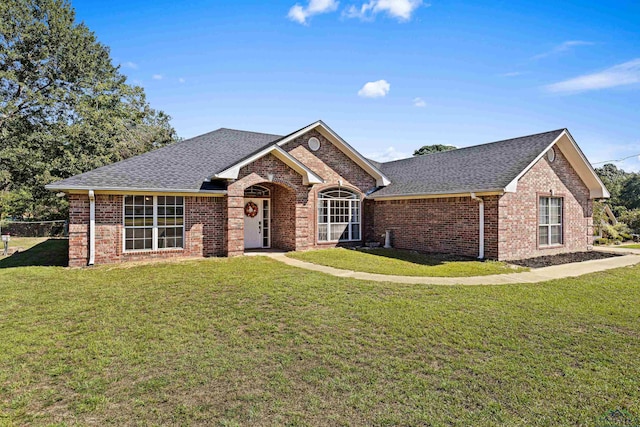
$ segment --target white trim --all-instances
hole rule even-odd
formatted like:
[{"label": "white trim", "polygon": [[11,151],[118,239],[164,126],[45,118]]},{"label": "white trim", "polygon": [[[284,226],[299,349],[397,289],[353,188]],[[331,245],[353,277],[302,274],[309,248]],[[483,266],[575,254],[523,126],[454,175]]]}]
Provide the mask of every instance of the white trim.
[{"label": "white trim", "polygon": [[268,227],[264,226],[265,217],[264,202],[262,208],[262,218],[263,244],[264,242],[264,230],[268,230],[267,241],[267,246],[263,245],[263,248],[271,248],[271,227],[272,223],[271,218],[271,214],[272,206],[270,198],[262,198],[262,202],[267,201],[268,208],[267,213]]},{"label": "white trim", "polygon": [[[470,192],[463,192],[461,193],[423,193],[401,194],[396,194],[380,196],[376,196],[374,193],[366,197],[367,199],[384,201],[385,200],[400,200],[423,199],[441,198],[464,197],[468,197]],[[500,195],[504,194],[504,189],[498,190],[483,190],[474,192],[476,195],[481,196]]]},{"label": "white trim", "polygon": [[[316,226],[317,230],[316,235],[316,239],[319,244],[327,243],[346,242],[355,242],[364,240],[362,236],[362,230],[363,200],[358,193],[352,190],[339,187],[330,187],[318,192],[316,211]],[[331,233],[331,227],[334,223],[331,222],[331,201],[348,201],[348,214],[350,219],[347,225],[349,239],[336,239],[334,240],[330,239]],[[334,191],[336,188],[352,194],[357,197],[345,198],[323,198],[322,194],[326,192]],[[327,202],[327,223],[320,223],[320,213],[319,215],[320,204],[323,200]],[[319,235],[320,234],[319,227],[321,224],[327,226],[327,240],[320,240]],[[352,214],[355,202],[358,202],[358,222],[351,222]],[[358,230],[359,238],[355,240],[352,235],[352,225],[358,224]],[[340,225],[345,223],[336,223]]]},{"label": "white trim", "polygon": [[[180,195],[175,197],[182,197],[183,218],[182,229],[182,246],[180,247],[159,248],[158,245],[158,216],[157,212],[158,204],[158,195],[154,195],[148,194],[139,196],[149,196],[153,197],[153,201],[152,205],[153,211],[153,222],[152,226],[125,226],[126,214],[126,207],[125,198],[128,196],[135,196],[130,194],[122,195],[122,249],[123,253],[138,253],[164,251],[184,251],[186,243],[186,238],[185,234],[186,230],[186,210],[184,196]],[[144,229],[152,227],[152,248],[148,249],[126,249],[126,229]],[[166,226],[165,224],[164,228],[177,228],[177,226]]]},{"label": "white trim", "polygon": [[322,134],[332,140],[333,144],[370,175],[376,179],[377,186],[387,186],[392,182],[379,169],[372,164],[364,157],[321,120],[319,120],[289,135],[277,142],[277,146],[282,146],[313,129],[319,127]]},{"label": "white trim", "polygon": [[136,194],[143,193],[148,195],[150,193],[190,193],[195,195],[204,197],[211,196],[225,196],[228,192],[225,190],[205,190],[183,189],[159,188],[124,187],[107,187],[96,189],[95,187],[79,186],[56,187],[55,183],[46,185],[45,189],[53,191],[58,191],[67,192],[75,194],[84,194],[85,191],[94,190],[95,194],[109,194],[106,192],[117,192],[116,195],[125,194]]},{"label": "white trim", "polygon": [[213,177],[220,179],[237,179],[241,168],[263,157],[268,154],[272,154],[303,176],[303,184],[306,185],[323,183],[325,181],[293,156],[277,145],[272,145],[237,163],[217,174]]},{"label": "white trim", "polygon": [[[522,171],[504,188],[504,192],[516,192],[517,188],[518,180],[532,168],[542,157],[546,155],[547,151],[557,144],[558,149],[563,152],[567,160],[590,191],[590,199],[601,198],[609,198],[610,194],[592,167],[569,132],[565,128],[556,139],[550,144]],[[588,180],[596,180],[597,185],[589,185]],[[563,136],[569,141],[570,145],[563,144]],[[571,154],[577,154],[579,157],[572,162],[571,158],[576,157]],[[567,152],[562,148],[571,149],[573,153]],[[584,169],[585,165],[587,168],[587,174],[585,177],[585,171],[579,169]],[[578,159],[582,162],[576,163]]]},{"label": "white trim", "polygon": [[485,223],[484,214],[484,200],[481,198],[476,196],[476,194],[472,192],[470,195],[471,199],[475,200],[479,202],[479,250],[478,259],[484,259],[484,227]]},{"label": "white trim", "polygon": [[[255,247],[247,248],[243,240],[243,246],[245,250],[250,249],[267,249],[271,248],[271,212],[272,206],[271,201],[271,197],[261,197],[245,196],[243,200],[244,206],[249,201],[253,200],[257,200],[261,203],[258,209],[261,216],[260,226],[262,231],[260,238],[261,247]],[[264,212],[265,214],[264,206],[261,202],[268,201],[268,213],[267,217],[269,226],[265,228],[264,223],[265,217]],[[264,246],[264,230],[268,228],[268,244]],[[242,222],[246,221],[246,217],[245,215]],[[243,234],[247,229],[243,226],[244,229]]]},{"label": "white trim", "polygon": [[[546,248],[560,246],[564,245],[564,197],[560,196],[560,197],[551,195],[547,196],[540,194],[537,203],[538,209],[537,216],[538,228],[537,232],[538,240],[538,248]],[[552,221],[551,214],[551,199],[560,200],[559,209],[560,207],[560,223],[550,222]],[[540,218],[540,203],[542,199],[547,199],[547,210],[546,214],[549,222],[546,224],[541,223]],[[560,243],[551,243],[551,231],[552,227],[556,227],[560,227]],[[547,227],[547,242],[543,244],[540,241],[540,227]]]},{"label": "white trim", "polygon": [[95,234],[96,229],[95,224],[95,195],[93,190],[89,190],[88,195],[90,203],[90,210],[89,233],[89,256],[88,265],[94,265],[95,261],[95,247],[96,249],[95,241]]}]

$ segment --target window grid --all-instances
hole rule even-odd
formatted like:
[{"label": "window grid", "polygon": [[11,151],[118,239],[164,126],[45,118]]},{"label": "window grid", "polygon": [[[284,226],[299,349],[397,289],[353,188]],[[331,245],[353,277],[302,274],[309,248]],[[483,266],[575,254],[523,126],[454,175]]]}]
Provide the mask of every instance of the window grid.
[{"label": "window grid", "polygon": [[124,196],[124,251],[135,251],[182,248],[184,244],[184,198],[179,196]]},{"label": "window grid", "polygon": [[539,245],[544,246],[559,245],[563,244],[562,234],[563,210],[563,199],[558,197],[540,197],[539,202]]},{"label": "window grid", "polygon": [[347,190],[342,189],[326,190],[319,194],[318,211],[318,241],[349,241],[360,240],[360,222],[361,224],[360,207],[361,203],[357,194]]}]

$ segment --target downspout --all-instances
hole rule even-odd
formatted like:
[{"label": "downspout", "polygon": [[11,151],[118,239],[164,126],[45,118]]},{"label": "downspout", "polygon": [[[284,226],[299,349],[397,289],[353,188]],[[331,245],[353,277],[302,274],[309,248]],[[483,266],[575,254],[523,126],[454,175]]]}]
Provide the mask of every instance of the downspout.
[{"label": "downspout", "polygon": [[93,190],[89,190],[88,194],[90,203],[89,242],[89,258],[88,265],[90,266],[94,265],[95,259],[95,195]]},{"label": "downspout", "polygon": [[471,199],[475,200],[479,202],[479,252],[478,259],[484,259],[484,202],[482,198],[477,197],[475,193],[471,192],[470,195]]}]

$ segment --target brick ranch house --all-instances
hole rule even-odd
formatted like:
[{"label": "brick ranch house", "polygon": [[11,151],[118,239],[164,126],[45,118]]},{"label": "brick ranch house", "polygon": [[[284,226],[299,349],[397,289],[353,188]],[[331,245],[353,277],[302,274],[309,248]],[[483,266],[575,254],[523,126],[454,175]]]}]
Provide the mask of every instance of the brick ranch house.
[{"label": "brick ranch house", "polygon": [[588,249],[592,236],[592,200],[610,196],[570,134],[565,129],[380,164],[365,158],[320,120],[285,136],[221,129],[48,185],[49,190],[66,193],[70,202],[69,263],[73,267],[153,258],[237,256],[252,248],[275,248],[289,251],[383,242],[385,232],[389,229],[393,248],[507,260]]}]

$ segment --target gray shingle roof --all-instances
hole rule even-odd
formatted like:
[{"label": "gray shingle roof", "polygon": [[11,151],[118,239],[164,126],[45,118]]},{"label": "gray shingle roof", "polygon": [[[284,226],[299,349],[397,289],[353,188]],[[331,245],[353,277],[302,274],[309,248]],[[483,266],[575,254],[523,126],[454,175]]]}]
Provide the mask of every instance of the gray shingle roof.
[{"label": "gray shingle roof", "polygon": [[147,189],[200,190],[206,179],[281,138],[277,135],[243,131],[223,128],[198,136],[134,157],[50,184],[46,187],[53,190],[63,190],[75,188],[108,189],[118,188]]},{"label": "gray shingle roof", "polygon": [[452,194],[498,190],[503,189],[564,131],[563,129],[553,131],[444,152],[383,163],[381,167],[382,172],[390,178],[391,184],[376,191],[369,196],[373,198],[387,196],[423,194]]},{"label": "gray shingle roof", "polygon": [[[279,135],[251,132],[222,128],[217,130],[134,157],[50,184],[46,187],[51,190],[88,189],[128,189],[194,191],[217,190],[223,188],[204,181],[258,151],[285,138]],[[384,163],[369,161],[391,180],[391,184],[372,193],[370,197],[423,194],[451,194],[497,190],[502,189],[530,164],[539,154],[557,138],[564,129],[554,131],[417,157]]]}]

